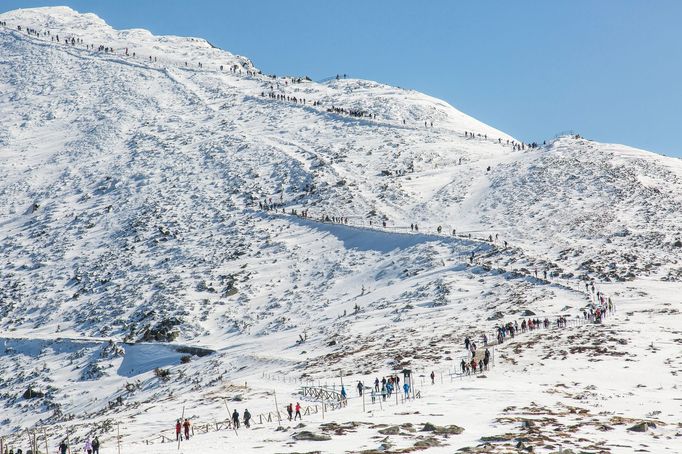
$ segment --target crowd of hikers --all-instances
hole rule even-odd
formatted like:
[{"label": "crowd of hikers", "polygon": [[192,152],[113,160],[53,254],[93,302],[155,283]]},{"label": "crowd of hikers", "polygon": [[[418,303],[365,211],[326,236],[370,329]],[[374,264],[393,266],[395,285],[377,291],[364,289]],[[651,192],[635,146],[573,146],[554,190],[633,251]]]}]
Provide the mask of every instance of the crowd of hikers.
[{"label": "crowd of hikers", "polygon": [[603,292],[595,290],[594,282],[585,284],[586,289],[594,298],[594,302],[587,308],[583,309],[583,319],[595,323],[601,323],[606,316],[616,311],[615,305],[610,297],[607,297]]},{"label": "crowd of hikers", "polygon": [[[292,207],[288,214],[303,218],[316,220],[320,222],[346,225],[350,224],[348,217],[331,215],[323,213],[316,218],[311,218],[308,210],[299,210]],[[277,213],[287,214],[284,204],[280,202],[273,202],[271,197],[268,199],[258,200],[258,206],[260,210]],[[377,226],[388,227],[388,220],[383,218],[380,222],[370,219],[368,222],[370,227]],[[494,237],[491,233],[487,238],[481,238],[482,241],[487,241],[491,243],[497,243],[499,240],[499,234],[495,233]],[[418,223],[411,223],[409,227],[411,232],[419,232],[419,227]],[[471,232],[460,232],[459,237],[472,238]],[[443,226],[436,226],[436,234],[443,235]],[[452,236],[457,236],[457,230],[453,228],[451,232]],[[472,252],[469,258],[473,264],[475,254]],[[508,241],[502,240],[505,249],[508,247]],[[544,277],[547,281],[547,271],[544,271]],[[402,228],[397,226],[393,228]]]},{"label": "crowd of hikers", "polygon": [[[113,45],[97,44],[86,44],[81,37],[69,36],[60,38],[58,34],[54,34],[49,30],[40,31],[30,27],[18,25],[16,30],[37,38],[47,39],[48,36],[51,41],[73,46],[80,45],[89,50],[95,50],[109,54],[116,54],[117,50]],[[270,92],[261,92],[261,96],[281,101],[287,101],[299,104],[306,104],[314,106],[323,106],[321,101],[310,100],[300,97],[275,92],[276,89],[282,89],[278,81],[276,85],[270,84]],[[341,107],[332,105],[326,108],[326,112],[360,118],[377,119],[377,114],[358,108]],[[231,64],[227,68],[230,72],[241,75],[243,70],[249,76],[255,76],[261,72],[236,64]],[[515,151],[538,148],[539,144],[534,142],[528,144],[511,140],[506,140],[506,145],[512,146]],[[285,86],[289,85],[289,80],[292,85],[312,80],[307,77],[282,77]],[[465,138],[476,138],[488,140],[487,134],[464,131]],[[129,47],[119,49],[119,53],[127,57],[131,56],[137,58],[136,52],[130,52]],[[157,56],[149,55],[141,58],[147,59],[150,63],[157,62]],[[424,120],[424,128],[434,127],[434,120]],[[205,68],[203,62],[197,62],[195,67],[201,69]],[[346,74],[341,75],[337,74],[335,80],[346,79]],[[0,21],[0,26],[8,27],[6,21]],[[188,61],[184,61],[184,68],[191,66]],[[225,70],[225,65],[218,65],[220,71]],[[502,138],[498,138],[497,143],[504,144]],[[265,76],[277,80],[276,75]],[[402,118],[402,124],[406,125],[406,120]]]},{"label": "crowd of hikers", "polygon": [[[93,438],[88,437],[83,443],[82,447],[82,451],[86,454],[100,454],[100,446],[101,446],[99,438],[96,436]],[[60,443],[57,448],[57,452],[60,454],[66,454],[69,452],[77,452],[76,450],[72,451],[67,439],[63,439]],[[11,448],[8,453],[6,452],[5,454],[22,454],[21,448],[14,452]],[[28,453],[32,451],[26,451]]]},{"label": "crowd of hikers", "polygon": [[[93,438],[87,437],[82,445],[82,452],[86,454],[99,454],[101,445],[99,438],[96,436]],[[81,443],[74,444],[72,449],[68,439],[63,439],[57,446],[57,454],[64,454],[79,452],[78,447]],[[5,447],[3,454],[31,454],[40,452],[31,450],[33,449],[28,449],[25,451],[21,448],[15,449],[12,447]]]},{"label": "crowd of hikers", "polygon": [[[540,318],[530,317],[499,324],[495,328],[497,344],[503,344],[507,339],[512,339],[520,333],[530,332],[540,329],[547,329],[551,327],[564,328],[568,326],[568,319],[562,314],[552,323],[548,317]],[[475,341],[469,336],[465,336],[463,343],[468,358],[461,358],[459,365],[460,375],[467,376],[478,374],[488,371],[492,360],[489,347],[493,345],[485,332],[479,336],[483,345],[483,353],[479,355],[479,349]],[[611,298],[595,288],[594,282],[585,282],[585,289],[592,301],[582,312],[583,320],[599,324],[609,314],[615,311],[615,305]],[[410,399],[411,385],[406,382],[400,385],[401,380],[399,375],[395,374],[380,378],[376,376],[369,390],[369,396],[372,404],[376,403],[380,398],[383,402],[391,398],[394,394],[402,392],[405,399]],[[181,418],[176,420],[175,431],[177,441],[189,440],[194,435],[192,424],[189,418]],[[231,425],[236,430],[242,426],[250,429],[252,416],[246,408],[242,415],[235,409],[231,415]],[[299,401],[295,405],[290,403],[285,407],[289,421],[302,420],[301,405]],[[99,454],[100,440],[96,437],[93,439],[87,438],[83,446],[83,451],[88,454]],[[362,397],[367,391],[367,386],[362,381],[358,381],[356,385],[358,396]],[[66,440],[62,440],[58,448],[59,454],[66,454],[69,447]],[[346,388],[342,384],[340,392],[340,398],[343,402],[348,398]],[[16,451],[12,449],[4,454],[24,454],[20,448]],[[431,384],[435,384],[435,372],[431,371],[430,376]]]},{"label": "crowd of hikers", "polygon": [[[69,36],[60,38],[59,34],[54,34],[49,30],[40,31],[33,28],[17,25],[16,30],[20,32],[24,32],[28,35],[38,38],[45,39],[49,37],[51,42],[75,46],[84,46],[86,50],[90,50],[110,54],[116,54],[117,50],[114,46],[101,44],[86,44],[81,37]],[[235,64],[227,66],[229,71],[236,74],[242,74],[242,68],[248,76],[254,76],[261,72],[253,71],[244,66]],[[129,48],[125,47],[118,50],[118,53],[127,57],[138,57],[136,51],[130,52]],[[147,59],[147,57],[149,62],[158,62],[157,56],[150,55],[146,57],[139,57]],[[198,61],[196,68],[203,69],[203,63]],[[0,21],[0,26],[9,27],[5,21]],[[225,69],[225,65],[219,65],[220,72]],[[184,60],[184,67],[190,67],[188,62]],[[299,82],[304,79],[298,78]]]},{"label": "crowd of hikers", "polygon": [[[553,324],[548,318],[526,318],[497,325],[495,329],[496,344],[502,344],[520,333],[531,332],[540,328],[548,329],[551,325],[564,329],[567,325],[566,316],[558,316]],[[459,365],[462,375],[481,373],[488,370],[491,361],[490,340],[484,333],[481,337],[484,349],[482,354],[478,354],[478,346],[468,335],[464,340],[464,346],[468,356],[462,359]],[[593,303],[583,310],[582,316],[585,321],[601,323],[607,315],[616,310],[611,298],[596,290],[593,282],[585,282],[585,291],[593,296]],[[403,392],[406,399],[410,398],[411,387],[408,382],[400,386],[400,377],[396,374],[380,379],[376,377],[369,391],[371,402],[375,403],[378,399],[385,401],[395,393]],[[48,31],[39,31],[32,28],[17,26],[17,30],[36,37],[49,37],[51,41],[71,45],[85,45],[87,49],[95,50],[106,53],[116,53],[113,46],[85,44],[82,39],[74,37],[61,37]],[[322,102],[276,92],[272,84],[270,92],[261,92],[261,96],[276,100],[322,107]],[[377,115],[361,109],[343,108],[332,105],[327,108],[327,112],[355,117],[376,119]],[[193,427],[189,418],[176,419],[175,432],[177,441],[189,440],[193,433]],[[248,429],[251,425],[252,414],[246,408],[241,416],[236,409],[231,415],[232,428],[239,429],[242,423]],[[275,202],[271,198],[258,201],[259,209],[285,213],[284,203]],[[99,454],[100,444],[98,437],[85,439],[82,451],[88,454]],[[289,422],[302,419],[300,402],[289,403],[286,407]],[[540,144],[533,142],[528,144],[507,139],[504,144],[512,146],[515,151],[538,148]],[[323,222],[348,224],[348,217],[323,214],[318,219]],[[464,138],[488,140],[487,134],[464,131]],[[65,454],[70,450],[67,440],[63,440],[58,447],[58,453]],[[291,209],[292,215],[308,218],[308,210]],[[356,388],[360,397],[368,391],[362,381],[358,381]],[[342,386],[340,395],[342,400],[348,399],[346,389]],[[22,449],[10,450],[2,454],[23,454]],[[410,231],[419,232],[418,223],[410,223]],[[237,65],[233,65],[228,70],[241,73],[241,68]],[[431,384],[435,384],[435,372],[430,373]],[[494,240],[492,234],[487,238],[491,242],[499,240],[497,233]],[[424,127],[433,126],[433,121],[424,121]],[[304,79],[292,79],[292,83],[301,83]],[[442,226],[437,226],[437,233],[442,234]],[[0,26],[7,27],[7,23],[0,20]],[[131,55],[126,47],[123,53],[127,56]],[[387,220],[382,220],[382,226],[387,227]],[[503,140],[499,137],[496,142],[503,145]],[[156,57],[149,56],[149,61],[156,61]],[[452,235],[456,235],[456,230],[452,228]],[[198,63],[198,68],[203,68],[202,63]],[[543,277],[547,280],[547,271]],[[472,263],[474,257],[472,252],[471,259]],[[539,274],[535,269],[535,277]],[[133,58],[137,54],[132,52]]]}]

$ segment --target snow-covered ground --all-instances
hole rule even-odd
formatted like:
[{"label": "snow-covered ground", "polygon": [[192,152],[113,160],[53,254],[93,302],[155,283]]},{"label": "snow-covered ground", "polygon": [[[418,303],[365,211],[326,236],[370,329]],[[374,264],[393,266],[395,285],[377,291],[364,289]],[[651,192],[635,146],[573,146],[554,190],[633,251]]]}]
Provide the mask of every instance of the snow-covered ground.
[{"label": "snow-covered ground", "polygon": [[[201,38],[157,37],[144,30],[116,31],[95,16],[63,8],[39,8],[1,13],[0,45],[0,365],[1,436],[15,447],[24,442],[26,428],[48,437],[51,453],[65,433],[78,445],[85,436],[99,433],[107,452],[114,452],[119,429],[123,452],[178,452],[176,443],[160,443],[183,412],[194,420],[196,437],[181,444],[180,452],[223,452],[226,446],[245,452],[406,452],[410,450],[508,452],[533,446],[536,451],[677,452],[682,441],[680,296],[682,272],[682,161],[619,145],[598,143],[574,136],[556,138],[532,148],[428,95],[368,81],[347,78],[319,84],[298,76],[264,76],[249,60],[215,48]],[[618,310],[602,324],[535,331],[495,348],[495,368],[473,379],[452,375],[464,355],[463,338],[492,332],[496,324],[531,316],[577,320],[594,297],[583,282],[591,280],[616,302]],[[339,387],[342,378],[352,397],[345,408],[304,416],[305,429],[272,421],[247,429],[198,432],[228,418],[226,406],[257,415],[283,409],[286,403],[304,400],[298,393],[302,385]],[[419,399],[363,406],[353,387],[406,368],[414,370]],[[461,434],[421,431],[426,423],[464,428]],[[645,419],[657,425],[643,433],[626,430]],[[303,429],[331,440],[295,440]],[[38,399],[22,397],[29,387],[46,394]],[[323,216],[347,218],[347,224],[320,222]],[[275,203],[277,212],[260,208]]]}]

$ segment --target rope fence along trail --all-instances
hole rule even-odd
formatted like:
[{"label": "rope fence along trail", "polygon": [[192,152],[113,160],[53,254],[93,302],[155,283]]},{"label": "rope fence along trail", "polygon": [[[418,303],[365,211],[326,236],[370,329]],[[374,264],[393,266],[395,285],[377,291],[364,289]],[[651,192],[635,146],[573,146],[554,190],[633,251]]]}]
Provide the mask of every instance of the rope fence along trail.
[{"label": "rope fence along trail", "polygon": [[[243,418],[243,415],[239,415],[238,424],[231,418],[209,421],[195,421],[191,423],[190,429],[191,437],[200,434],[204,434],[212,432],[226,431],[230,433],[237,430],[242,426],[247,427],[246,422]],[[280,410],[278,406],[275,411],[254,414],[250,416],[248,428],[252,425],[271,425],[276,427],[281,425],[281,422],[287,414],[287,407],[285,406]],[[339,400],[301,406],[301,416],[311,416],[324,413],[346,407],[347,403]],[[145,440],[145,445],[151,445],[157,443],[171,443],[187,441],[184,436],[184,432],[178,432],[172,428],[160,431],[152,437]],[[330,395],[334,395],[333,391]]]}]

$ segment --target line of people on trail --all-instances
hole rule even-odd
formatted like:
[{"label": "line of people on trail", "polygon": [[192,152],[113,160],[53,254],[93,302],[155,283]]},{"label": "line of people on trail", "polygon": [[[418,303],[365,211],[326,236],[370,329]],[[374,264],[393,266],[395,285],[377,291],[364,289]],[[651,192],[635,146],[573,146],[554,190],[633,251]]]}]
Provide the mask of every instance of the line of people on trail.
[{"label": "line of people on trail", "polygon": [[[273,202],[271,196],[269,199],[259,200],[258,203],[259,209],[266,211],[273,211],[277,213],[281,207],[281,214],[286,214],[286,210],[283,203]],[[341,216],[330,216],[326,214],[322,214],[319,218],[320,222],[349,225],[349,218]],[[299,210],[292,208],[289,214],[305,218],[309,218],[309,210]],[[499,235],[497,232],[494,237],[491,233],[486,241],[493,242],[499,241]],[[417,223],[410,223],[410,232],[419,232],[419,227]],[[388,221],[384,218],[380,224],[385,229],[388,225]],[[437,234],[443,234],[443,229],[440,225],[436,227]],[[370,228],[375,225],[375,221],[370,218],[369,223]],[[457,236],[457,230],[453,228],[451,232],[453,236]],[[473,238],[471,233],[465,234],[464,237]],[[470,259],[473,264],[474,253],[472,251]],[[503,240],[504,247],[508,248],[508,242]],[[547,276],[547,272],[545,270],[545,280]],[[537,278],[537,270],[536,275]]]},{"label": "line of people on trail", "polygon": [[[387,378],[383,376],[381,380],[375,376],[374,385],[370,392],[371,402],[375,403],[376,399],[380,397],[384,401],[385,401],[392,396],[394,392],[398,392],[400,388],[400,379],[399,375],[392,375]],[[409,393],[410,387],[408,383],[404,383],[403,388],[406,398],[409,398]],[[359,393],[362,395],[362,391],[359,386],[365,386],[360,382],[358,382]]]},{"label": "line of people on trail", "polygon": [[[478,373],[482,373],[489,370],[489,366],[491,358],[490,350],[487,347],[485,350],[483,359],[479,360],[476,358],[475,351],[471,359],[467,361],[463,357],[460,363],[461,374],[465,375],[469,375]],[[434,377],[432,371],[432,385],[434,382]]]},{"label": "line of people on trail", "polygon": [[[99,438],[96,436],[92,439],[88,437],[83,443],[83,452],[87,454],[99,454],[101,445]],[[33,453],[32,449],[28,449],[25,451],[21,448],[16,449],[16,450],[12,447],[8,448],[6,445],[4,452],[0,454],[24,454]],[[57,447],[57,452],[60,454],[66,454],[70,452],[70,448],[69,444],[66,439],[63,439]]]},{"label": "line of people on trail", "polygon": [[346,217],[332,216],[331,217],[327,215],[323,215],[322,214],[321,219],[322,222],[342,224],[348,224],[348,218]]},{"label": "line of people on trail", "polygon": [[[269,199],[259,200],[258,203],[259,209],[266,211],[273,211],[277,212],[281,208],[283,215],[285,212],[284,204],[280,202],[273,202],[271,196]],[[293,209],[292,210],[292,214],[294,214]]]},{"label": "line of people on trail", "polygon": [[[506,139],[506,145],[511,145],[514,151],[523,151],[527,149],[537,149],[540,145],[536,142],[529,143],[519,142],[512,140]],[[487,134],[476,133],[465,131],[463,136],[470,139],[477,138],[481,139],[488,140]],[[497,143],[500,144],[504,144],[502,138],[498,138]],[[543,146],[546,145],[546,141],[543,141]]]},{"label": "line of people on trail", "polygon": [[[263,92],[265,91],[261,92],[261,97],[269,97],[267,98],[283,101],[287,101],[292,102],[298,104],[306,104],[307,102],[305,98],[276,93],[273,91],[267,93]],[[316,101],[312,101],[311,105],[316,106],[320,105],[320,103]]]},{"label": "line of people on trail", "polygon": [[586,283],[586,291],[591,292],[595,298],[588,308],[583,309],[583,319],[595,323],[601,323],[607,315],[615,311],[615,305],[610,297],[608,297],[600,291],[595,291],[594,282],[590,284]]},{"label": "line of people on trail", "polygon": [[[83,444],[83,452],[87,454],[99,454],[101,445],[99,438],[96,435],[93,439],[87,438]],[[60,442],[57,448],[59,454],[67,454],[70,450],[69,446],[66,439],[65,439]],[[9,453],[6,452],[5,454],[15,454],[13,450],[10,449]],[[22,454],[22,450],[20,449],[16,451],[16,454]]]},{"label": "line of people on trail", "polygon": [[[189,418],[177,419],[175,425],[176,441],[185,441],[189,440],[191,436],[194,436],[193,426]],[[235,409],[231,416],[231,422],[234,429],[239,429],[242,421],[245,428],[250,428],[252,416],[248,409],[245,409],[241,421],[239,412]]]},{"label": "line of people on trail", "polygon": [[376,114],[368,112],[364,110],[358,109],[350,109],[338,107],[332,105],[331,107],[327,108],[327,112],[345,115],[353,117],[361,118],[365,118],[376,119]]},{"label": "line of people on trail", "polygon": [[[50,30],[40,31],[30,27],[19,25],[15,28],[20,32],[24,31],[27,35],[42,39],[46,39],[49,35],[51,43],[52,42],[74,46],[81,45],[85,47],[85,49],[112,54],[116,53],[114,46],[86,44],[82,38],[74,36],[60,39],[59,34],[52,34]],[[241,75],[243,68],[248,76],[254,76],[262,73],[259,71],[251,71],[243,61],[242,66],[234,64],[228,66],[228,70],[233,73]],[[148,55],[149,62],[157,62],[157,56]],[[126,57],[131,56],[127,46],[123,52]],[[6,21],[0,21],[0,25],[9,28]],[[198,62],[197,67],[203,70],[203,62]],[[220,72],[224,70],[224,65],[219,65]],[[183,67],[190,66],[186,60]],[[132,57],[136,58],[136,52],[132,52]],[[181,66],[176,61],[177,66]],[[300,77],[298,80],[302,80]]]},{"label": "line of people on trail", "polygon": [[[281,101],[292,102],[296,104],[310,105],[316,107],[320,107],[324,104],[320,101],[311,101],[305,98],[275,92],[275,88],[271,84],[269,92],[261,91],[261,97]],[[367,118],[376,120],[377,116],[376,113],[373,113],[360,109],[343,108],[332,105],[326,109],[326,112],[331,113],[359,118]]]},{"label": "line of people on trail", "polygon": [[[516,321],[496,326],[496,335],[497,343],[500,344],[504,343],[507,338],[513,339],[519,332],[519,331],[524,332],[538,329],[542,327],[546,329],[551,325],[548,317],[543,320],[537,319],[530,319],[526,320],[525,317],[520,324]],[[567,322],[565,316],[559,316],[556,321],[557,327],[565,327]]]}]

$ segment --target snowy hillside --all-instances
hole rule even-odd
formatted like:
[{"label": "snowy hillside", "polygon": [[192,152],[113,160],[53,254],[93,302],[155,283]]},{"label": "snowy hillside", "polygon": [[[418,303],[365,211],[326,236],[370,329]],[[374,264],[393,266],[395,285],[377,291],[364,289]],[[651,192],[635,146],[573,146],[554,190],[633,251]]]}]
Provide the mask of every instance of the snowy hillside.
[{"label": "snowy hillside", "polygon": [[[357,397],[331,414],[342,427],[324,428],[317,413],[309,430],[334,433],[334,447],[319,441],[292,441],[293,429],[274,433],[266,424],[238,437],[240,452],[348,451],[428,448],[446,453],[461,447],[504,452],[521,444],[593,450],[656,443],[658,453],[676,445],[682,420],[675,377],[681,370],[678,295],[682,285],[682,160],[567,135],[531,147],[462,113],[445,102],[414,91],[352,78],[316,83],[303,76],[263,75],[249,60],[216,48],[203,39],[153,35],[144,30],[114,30],[98,17],[62,7],[19,10],[0,14],[0,125],[0,398],[5,408],[0,434],[17,446],[25,428],[45,427],[51,446],[69,429],[75,440],[99,432],[112,453],[117,421],[123,426],[124,447],[146,442],[144,452],[167,452],[157,433],[171,428],[184,407],[196,423],[211,424],[226,418],[225,400],[259,415],[274,410],[273,389],[283,401],[297,400],[300,384],[352,385],[410,367],[418,373],[421,399],[364,411]],[[569,328],[528,333],[516,343],[498,345],[496,368],[477,379],[454,375],[463,356],[463,337],[493,333],[497,324],[534,316],[553,321],[561,314],[572,320]],[[584,325],[583,311],[596,302],[596,293],[584,286],[591,281],[618,303],[619,310],[601,325]],[[220,452],[221,442],[235,443],[234,432],[214,432],[183,443],[184,452]],[[376,431],[406,423],[463,426],[463,434],[427,437],[405,426],[395,434]],[[618,425],[657,420],[657,432],[638,435]],[[609,373],[658,370],[658,374],[637,373],[606,383]],[[581,405],[587,409],[591,423],[572,421]],[[528,415],[538,416],[537,424],[516,432]],[[430,370],[437,371],[442,386],[428,384]],[[23,395],[29,387],[45,394],[37,398]]]}]

